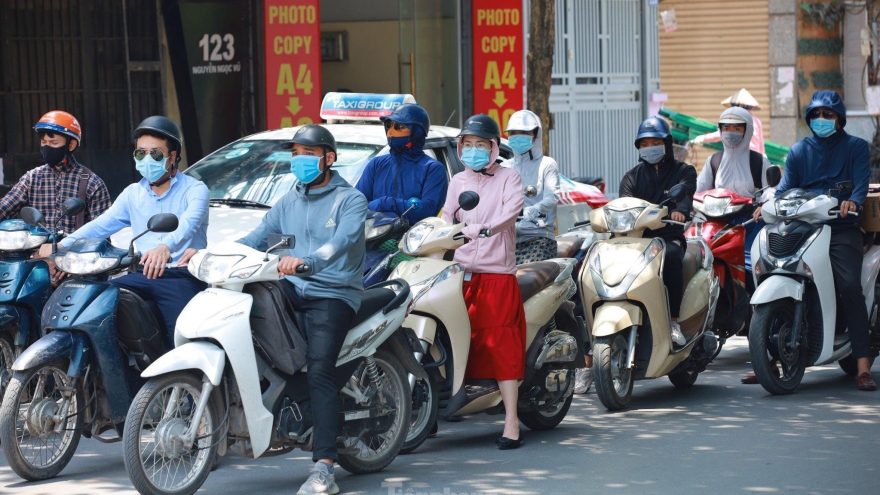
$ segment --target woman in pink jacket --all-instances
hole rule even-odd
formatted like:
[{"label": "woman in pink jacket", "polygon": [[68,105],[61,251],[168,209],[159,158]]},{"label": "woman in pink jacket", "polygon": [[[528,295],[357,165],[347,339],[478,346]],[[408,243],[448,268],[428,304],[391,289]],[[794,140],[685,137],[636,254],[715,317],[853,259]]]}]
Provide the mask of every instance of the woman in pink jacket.
[{"label": "woman in pink jacket", "polygon": [[[498,383],[506,413],[504,431],[495,444],[502,450],[515,449],[523,444],[517,413],[518,381],[523,378],[525,367],[526,322],[518,284],[516,279],[515,248],[516,238],[515,223],[524,203],[520,176],[517,172],[495,163],[499,155],[500,127],[491,117],[481,114],[468,119],[459,136],[458,155],[468,169],[454,176],[449,187],[443,211],[444,221],[453,222],[452,216],[458,207],[458,196],[465,191],[474,191],[481,197],[478,206],[470,211],[459,210],[456,218],[467,225],[462,232],[471,241],[455,251],[455,261],[463,265],[466,271],[463,291],[471,325],[471,346],[465,379],[495,379]],[[486,231],[487,236],[480,237],[481,231]]]}]

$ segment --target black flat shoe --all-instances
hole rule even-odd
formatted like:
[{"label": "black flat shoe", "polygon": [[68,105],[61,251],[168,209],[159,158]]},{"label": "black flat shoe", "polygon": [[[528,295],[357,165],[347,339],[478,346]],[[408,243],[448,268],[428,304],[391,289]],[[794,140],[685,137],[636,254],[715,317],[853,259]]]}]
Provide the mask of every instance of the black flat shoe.
[{"label": "black flat shoe", "polygon": [[516,440],[513,440],[506,437],[501,437],[496,440],[496,445],[499,450],[511,450],[516,449],[523,445],[524,441],[523,440],[522,434],[520,434],[520,438]]}]

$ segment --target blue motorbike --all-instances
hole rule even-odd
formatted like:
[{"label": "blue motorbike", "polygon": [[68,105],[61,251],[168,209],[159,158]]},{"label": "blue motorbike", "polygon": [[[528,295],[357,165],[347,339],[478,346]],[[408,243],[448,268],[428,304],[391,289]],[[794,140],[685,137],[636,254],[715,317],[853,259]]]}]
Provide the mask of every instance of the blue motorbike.
[{"label": "blue motorbike", "polygon": [[[25,350],[12,365],[13,373],[0,409],[0,437],[5,456],[11,468],[24,479],[34,481],[55,477],[70,461],[82,436],[108,442],[121,440],[126,416],[133,397],[146,380],[140,378],[141,371],[170,348],[164,329],[153,308],[136,294],[109,284],[111,276],[125,272],[134,273],[139,265],[140,254],[134,251],[134,241],[148,232],[172,232],[178,228],[178,218],[172,214],[157,214],[148,221],[148,230],[134,238],[128,250],[113,247],[107,239],[79,239],[65,251],[53,254],[56,267],[72,276],[57,288],[43,308],[42,327],[45,335]],[[31,226],[44,226],[44,217],[33,208],[24,208],[21,217]],[[106,438],[100,435],[112,429],[116,437]]]},{"label": "blue motorbike", "polygon": [[391,249],[382,249],[382,245],[390,241],[399,241],[410,228],[410,223],[405,219],[406,214],[421,207],[421,201],[416,198],[412,198],[407,201],[408,207],[401,216],[380,212],[368,211],[366,223],[366,253],[363,283],[366,288],[384,281],[393,267],[393,259],[400,251],[395,247]]}]

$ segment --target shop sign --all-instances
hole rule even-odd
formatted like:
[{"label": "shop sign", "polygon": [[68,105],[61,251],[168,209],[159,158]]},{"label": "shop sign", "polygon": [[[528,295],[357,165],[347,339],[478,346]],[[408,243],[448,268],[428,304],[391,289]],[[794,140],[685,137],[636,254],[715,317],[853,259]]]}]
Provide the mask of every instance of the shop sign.
[{"label": "shop sign", "polygon": [[485,113],[498,122],[502,130],[506,128],[507,121],[513,113],[523,108],[523,81],[524,39],[522,0],[473,0],[472,5],[474,113]]}]

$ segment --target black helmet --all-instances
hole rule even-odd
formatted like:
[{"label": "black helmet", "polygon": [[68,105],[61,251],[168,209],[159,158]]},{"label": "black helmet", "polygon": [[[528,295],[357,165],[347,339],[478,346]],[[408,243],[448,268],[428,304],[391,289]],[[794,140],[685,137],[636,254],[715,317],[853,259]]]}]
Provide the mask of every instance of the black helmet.
[{"label": "black helmet", "polygon": [[171,151],[177,151],[177,157],[176,162],[181,161],[180,153],[182,149],[182,134],[177,124],[169,118],[162,116],[150,116],[142,121],[135,130],[133,138],[135,142],[142,136],[146,134],[164,138],[170,140],[169,147]]},{"label": "black helmet", "polygon": [[484,114],[477,114],[467,119],[458,137],[473,135],[484,139],[493,140],[500,143],[500,137],[501,133],[500,128],[496,121],[490,117]]},{"label": "black helmet", "polygon": [[430,124],[428,113],[420,106],[416,104],[402,104],[396,108],[391,115],[379,117],[382,122],[388,120],[413,127],[417,126],[421,126],[426,136],[431,125]]},{"label": "black helmet", "polygon": [[638,133],[634,143],[637,149],[639,146],[639,141],[644,138],[659,138],[665,141],[668,149],[671,149],[671,131],[669,126],[665,120],[659,117],[653,116],[643,121],[638,128]]},{"label": "black helmet", "polygon": [[292,149],[294,144],[299,144],[307,146],[322,146],[329,149],[335,153],[336,151],[336,142],[334,137],[330,131],[321,125],[313,124],[305,125],[298,129],[291,140],[282,145],[282,149]]}]

